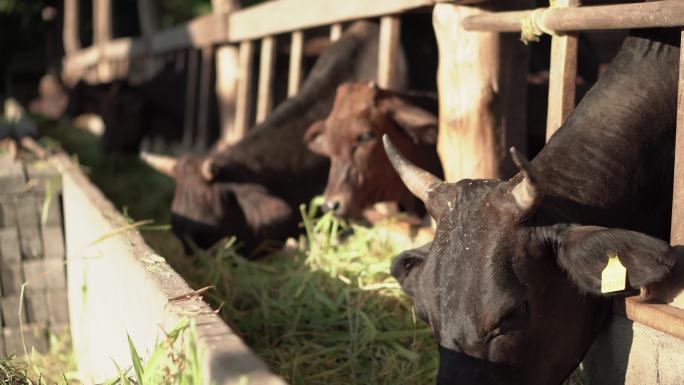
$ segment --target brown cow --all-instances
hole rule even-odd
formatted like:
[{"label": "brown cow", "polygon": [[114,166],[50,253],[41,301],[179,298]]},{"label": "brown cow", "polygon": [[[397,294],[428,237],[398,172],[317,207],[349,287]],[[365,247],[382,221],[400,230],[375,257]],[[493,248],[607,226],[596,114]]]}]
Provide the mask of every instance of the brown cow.
[{"label": "brown cow", "polygon": [[396,201],[409,211],[422,211],[422,206],[403,184],[392,168],[383,150],[380,138],[386,133],[412,161],[436,174],[442,174],[435,147],[437,130],[437,100],[433,95],[401,92],[380,89],[373,83],[345,83],[338,87],[333,109],[327,119],[314,123],[305,134],[304,140],[311,151],[331,158],[331,165],[325,192],[326,208],[343,217],[360,217],[364,209],[377,202]]}]

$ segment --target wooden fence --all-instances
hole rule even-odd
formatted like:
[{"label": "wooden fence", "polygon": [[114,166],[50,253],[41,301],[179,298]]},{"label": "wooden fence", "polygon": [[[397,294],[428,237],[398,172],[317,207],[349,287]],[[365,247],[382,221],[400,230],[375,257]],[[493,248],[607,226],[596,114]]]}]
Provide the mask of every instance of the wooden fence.
[{"label": "wooden fence", "polygon": [[[235,142],[243,136],[250,125],[249,114],[256,99],[257,122],[267,117],[273,106],[272,86],[274,66],[275,35],[291,34],[288,95],[296,95],[302,76],[302,57],[305,29],[329,25],[331,41],[340,37],[344,22],[379,17],[381,21],[378,77],[380,86],[391,87],[393,83],[393,64],[399,36],[399,13],[434,6],[436,30],[440,17],[453,8],[460,19],[455,27],[456,33],[467,34],[477,30],[481,33],[521,32],[523,20],[533,20],[543,32],[555,32],[552,42],[547,138],[562,124],[574,108],[577,61],[577,31],[637,28],[664,26],[673,27],[684,26],[684,2],[675,0],[656,1],[645,3],[587,7],[579,7],[579,0],[557,0],[553,8],[510,12],[460,12],[465,5],[484,1],[391,0],[379,1],[353,0],[277,0],[241,10],[226,1],[214,0],[214,13],[166,30],[158,31],[151,26],[149,0],[138,0],[142,37],[111,39],[110,0],[94,0],[94,44],[81,50],[78,41],[77,0],[65,0],[64,44],[67,53],[64,62],[64,77],[70,82],[85,78],[93,83],[104,82],[127,75],[127,63],[133,60],[151,61],[170,54],[186,56],[188,72],[188,96],[199,84],[200,110],[195,121],[191,99],[186,108],[186,132],[195,124],[200,133],[207,130],[206,107],[210,88],[208,72],[215,57],[217,61],[217,94],[221,111],[221,126],[223,138],[229,142]],[[671,304],[646,303],[637,297],[627,298],[623,309],[629,319],[684,339],[684,294],[679,292],[684,280],[684,273],[678,270],[668,286],[655,289],[655,294]],[[672,223],[672,243],[680,245],[684,243],[684,78],[680,81]],[[256,41],[262,41],[256,95],[251,88]],[[469,156],[486,156],[490,152],[486,147],[474,145]],[[445,88],[458,85],[440,83],[440,110],[445,113],[442,97]],[[457,51],[460,47],[448,47]]]}]

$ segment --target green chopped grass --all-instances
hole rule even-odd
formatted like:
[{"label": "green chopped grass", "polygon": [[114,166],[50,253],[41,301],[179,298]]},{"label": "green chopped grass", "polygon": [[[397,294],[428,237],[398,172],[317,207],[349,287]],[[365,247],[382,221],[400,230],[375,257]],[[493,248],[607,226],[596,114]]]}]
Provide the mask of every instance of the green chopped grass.
[{"label": "green chopped grass", "polygon": [[390,259],[408,245],[392,244],[373,229],[343,222],[328,214],[315,218],[311,211],[302,210],[308,237],[301,237],[297,246],[274,254],[260,261],[247,261],[234,251],[234,239],[206,253],[201,253],[191,277],[197,283],[215,285],[217,290],[206,294],[214,303],[222,304],[221,314],[269,366],[292,384],[432,384],[435,380],[437,365],[436,347],[428,326],[414,316],[412,304],[389,273]]}]

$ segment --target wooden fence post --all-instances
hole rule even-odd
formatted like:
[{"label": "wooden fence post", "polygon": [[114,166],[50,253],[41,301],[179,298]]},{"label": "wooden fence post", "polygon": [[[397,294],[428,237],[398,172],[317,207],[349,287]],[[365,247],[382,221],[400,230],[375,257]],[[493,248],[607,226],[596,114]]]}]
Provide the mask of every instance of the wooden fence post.
[{"label": "wooden fence post", "polygon": [[[566,33],[562,35],[557,35],[552,37],[550,68],[548,108],[546,136],[547,142],[553,134],[565,121],[574,109],[575,105],[576,78],[577,72],[577,59],[578,41],[576,33]],[[556,0],[556,6],[560,7],[579,6],[580,0]]]},{"label": "wooden fence post", "polygon": [[518,40],[517,36],[486,32],[469,32],[464,30],[461,23],[465,17],[487,12],[479,8],[441,3],[434,7],[433,20],[439,51],[438,83],[440,110],[440,127],[437,147],[447,181],[457,181],[464,178],[500,178],[512,175],[516,169],[508,156],[508,147],[515,146],[524,153],[526,149],[525,132],[527,49]]},{"label": "wooden fence post", "polygon": [[396,62],[400,36],[400,20],[398,16],[385,16],[381,18],[379,43],[378,52],[378,73],[377,77],[379,86],[383,88],[396,88]]}]

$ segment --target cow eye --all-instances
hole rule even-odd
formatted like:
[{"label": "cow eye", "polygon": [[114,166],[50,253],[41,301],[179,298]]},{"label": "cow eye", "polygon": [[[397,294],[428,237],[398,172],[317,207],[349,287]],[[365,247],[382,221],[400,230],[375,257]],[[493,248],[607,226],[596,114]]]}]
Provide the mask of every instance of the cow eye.
[{"label": "cow eye", "polygon": [[357,143],[363,143],[372,140],[374,137],[375,139],[375,133],[372,131],[367,131],[369,132],[365,132],[358,135],[356,139]]}]

